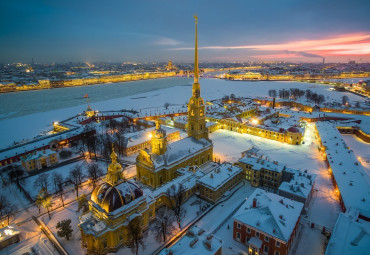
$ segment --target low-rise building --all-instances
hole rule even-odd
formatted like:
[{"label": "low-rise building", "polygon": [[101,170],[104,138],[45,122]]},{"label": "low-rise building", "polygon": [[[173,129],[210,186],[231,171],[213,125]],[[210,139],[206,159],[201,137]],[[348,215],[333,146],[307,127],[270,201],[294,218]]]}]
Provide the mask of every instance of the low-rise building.
[{"label": "low-rise building", "polygon": [[57,152],[49,149],[46,149],[42,151],[35,151],[32,153],[22,157],[22,165],[26,171],[32,171],[36,169],[40,170],[44,168],[50,167],[52,165],[57,163],[58,159]]},{"label": "low-rise building", "polygon": [[262,186],[271,188],[276,189],[279,187],[282,180],[282,173],[286,168],[286,166],[278,163],[277,161],[269,161],[265,158],[261,156],[259,157],[255,157],[249,154],[246,156],[241,158],[236,164],[242,168],[244,177],[246,180],[250,181],[252,186],[257,187]]},{"label": "low-rise building", "polygon": [[303,203],[307,209],[309,203],[311,199],[315,184],[316,178],[316,174],[308,174],[307,172],[297,171],[291,176],[290,181],[283,181],[278,189],[278,195]]},{"label": "low-rise building", "polygon": [[217,202],[222,196],[225,192],[231,189],[242,180],[242,169],[237,166],[233,166],[229,163],[224,163],[203,176],[197,181],[199,192],[200,197],[213,203]]},{"label": "low-rise building", "polygon": [[15,226],[11,225],[8,226],[0,229],[0,249],[4,248],[14,243],[19,242],[20,238],[20,232]]},{"label": "low-rise building", "polygon": [[259,254],[286,255],[289,251],[296,235],[301,213],[302,212],[303,204],[260,189],[256,189],[253,194],[249,197],[236,213],[234,217],[233,232],[233,239],[241,243],[245,244],[249,254],[257,255]]}]

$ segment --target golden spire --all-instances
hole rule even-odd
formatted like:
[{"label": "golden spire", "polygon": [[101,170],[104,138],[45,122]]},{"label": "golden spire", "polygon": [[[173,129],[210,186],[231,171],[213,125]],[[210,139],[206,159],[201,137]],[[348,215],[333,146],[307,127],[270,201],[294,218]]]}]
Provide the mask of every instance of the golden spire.
[{"label": "golden spire", "polygon": [[199,78],[198,67],[198,50],[197,33],[197,29],[198,19],[197,15],[194,15],[195,21],[195,52],[194,69],[194,83],[198,83]]},{"label": "golden spire", "polygon": [[192,91],[193,97],[198,98],[200,97],[200,92],[199,77],[198,58],[198,49],[197,34],[197,30],[198,18],[195,14],[194,16],[195,20],[195,51],[194,70],[194,81]]}]

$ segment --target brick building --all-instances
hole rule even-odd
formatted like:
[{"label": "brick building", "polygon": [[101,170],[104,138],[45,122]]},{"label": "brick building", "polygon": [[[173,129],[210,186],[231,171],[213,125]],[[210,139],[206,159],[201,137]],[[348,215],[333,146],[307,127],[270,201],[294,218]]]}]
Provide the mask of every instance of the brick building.
[{"label": "brick building", "polygon": [[233,239],[246,245],[246,250],[248,250],[248,254],[259,255],[257,254],[278,255],[283,255],[288,254],[296,235],[303,204],[257,188],[254,193],[249,197],[236,213],[234,217],[233,230]]}]

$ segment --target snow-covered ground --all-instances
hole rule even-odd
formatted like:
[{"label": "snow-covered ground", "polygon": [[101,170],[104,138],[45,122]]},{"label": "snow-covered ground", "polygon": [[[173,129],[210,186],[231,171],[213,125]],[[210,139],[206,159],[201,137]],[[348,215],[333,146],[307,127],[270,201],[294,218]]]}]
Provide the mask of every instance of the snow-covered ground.
[{"label": "snow-covered ground", "polygon": [[356,136],[352,135],[342,135],[343,138],[346,143],[354,153],[357,158],[367,172],[367,173],[370,177],[370,143],[367,143],[360,139]]},{"label": "snow-covered ground", "polygon": [[[224,96],[233,93],[237,96],[250,97],[267,96],[270,89],[287,89],[292,88],[309,89],[319,94],[324,94],[328,101],[331,99],[338,100],[345,94],[349,97],[350,102],[357,101],[364,101],[363,98],[350,93],[332,91],[328,90],[333,86],[306,83],[292,82],[276,82],[262,81],[258,82],[240,81],[234,81],[215,79],[201,79],[201,96],[208,100],[218,99]],[[81,105],[55,110],[30,114],[14,118],[10,116],[0,120],[0,148],[3,148],[12,143],[26,138],[31,138],[43,131],[52,129],[52,121],[61,121],[84,111],[87,107],[83,99]],[[171,104],[183,104],[188,101],[191,96],[191,89],[192,79],[176,78],[167,80],[162,78],[161,82],[179,82],[175,79],[180,79],[182,86],[178,86],[137,94],[133,97],[132,95],[128,96],[122,95],[122,97],[116,98],[116,94],[109,99],[104,98],[103,101],[91,103],[92,109],[102,111],[107,110],[134,109],[163,106],[167,102]],[[56,97],[54,101],[48,102],[51,104],[59,104],[58,108],[63,106],[58,100],[67,100],[63,97]],[[32,96],[42,97],[42,94],[48,92],[42,90],[32,94]],[[159,82],[156,80],[150,80],[145,82],[145,86],[151,86],[151,82]],[[58,89],[60,93],[65,93],[64,89],[68,92],[71,88]],[[131,81],[130,85],[138,85],[141,83]],[[115,89],[113,85],[105,89]],[[11,109],[16,112],[22,109]],[[45,106],[43,109],[38,111],[45,111]],[[81,97],[86,93],[84,92]]]},{"label": "snow-covered ground", "polygon": [[[75,202],[64,208],[61,208],[53,212],[51,220],[46,213],[40,218],[50,230],[60,243],[65,249],[69,254],[84,254],[85,252],[81,246],[81,235],[78,226],[79,221],[78,218],[80,214],[77,210],[78,208],[78,202]],[[57,234],[56,224],[61,221],[66,219],[71,219],[71,226],[73,230],[72,237],[68,241],[64,238],[60,238]]]},{"label": "snow-covered ground", "polygon": [[[314,124],[312,123],[307,125],[304,138],[305,144],[299,145],[291,145],[246,134],[241,134],[225,130],[220,130],[212,133],[210,137],[215,145],[214,150],[215,156],[220,158],[221,162],[226,161],[236,162],[241,156],[241,152],[254,146],[259,148],[261,153],[265,155],[271,160],[276,160],[280,163],[287,164],[288,167],[304,170],[308,169],[308,172],[318,175],[315,186],[315,190],[310,203],[308,212],[305,219],[332,230],[340,211],[339,203],[335,196],[333,186],[329,174],[322,157],[317,148],[317,144],[315,140],[313,132]],[[320,232],[312,229],[307,229],[306,232],[314,231],[307,236],[312,236],[312,239],[303,241],[321,250],[321,241]],[[299,251],[304,251],[304,247],[299,244],[297,248],[297,255]],[[220,236],[223,239],[228,237]]]},{"label": "snow-covered ground", "polygon": [[[51,170],[47,172],[48,176],[48,189],[49,193],[53,193],[55,192],[55,188],[53,184],[52,179],[53,173],[60,173],[65,181],[68,177],[70,170],[77,165],[81,165],[84,176],[83,181],[85,181],[88,179],[87,172],[88,162],[92,161],[90,160],[87,161],[83,160],[78,162],[62,166]],[[25,185],[23,185],[26,191],[34,198],[36,197],[39,191],[39,189],[35,188],[34,185],[35,180],[37,179],[39,175],[34,175],[34,176],[27,178],[26,181]],[[106,163],[104,162],[98,161],[98,164],[103,173],[106,173]],[[66,190],[73,188],[72,185],[67,186],[69,187],[65,187]]]}]

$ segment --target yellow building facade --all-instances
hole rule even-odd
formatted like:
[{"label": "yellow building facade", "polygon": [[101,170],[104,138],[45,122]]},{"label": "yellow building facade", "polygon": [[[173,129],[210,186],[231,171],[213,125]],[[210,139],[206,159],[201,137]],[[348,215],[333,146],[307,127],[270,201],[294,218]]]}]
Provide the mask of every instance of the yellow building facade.
[{"label": "yellow building facade", "polygon": [[129,222],[136,218],[140,218],[144,230],[148,228],[149,222],[155,218],[155,201],[152,197],[144,196],[142,189],[133,181],[127,181],[123,178],[122,167],[117,161],[117,156],[113,149],[111,156],[112,161],[108,168],[108,173],[105,182],[94,189],[89,202],[89,211],[81,216],[79,226],[81,233],[81,238],[82,244],[87,250],[87,254],[104,254],[117,251],[121,246],[127,244],[129,234],[127,228]]},{"label": "yellow building facade", "polygon": [[141,150],[136,160],[137,174],[138,179],[144,184],[156,188],[176,178],[176,170],[183,167],[194,165],[199,166],[213,160],[213,145],[208,136],[208,132],[205,119],[205,105],[204,100],[200,95],[201,88],[199,82],[198,54],[197,41],[197,17],[196,19],[195,44],[194,79],[192,90],[192,96],[189,101],[188,106],[188,137],[168,145],[167,144],[166,134],[165,130],[161,128],[158,122],[157,127],[152,135],[151,150],[147,149]]}]

